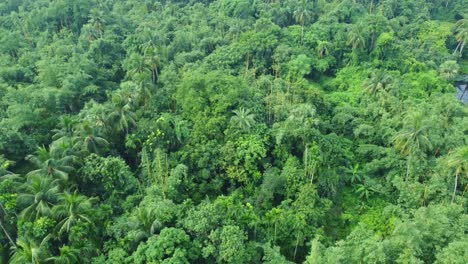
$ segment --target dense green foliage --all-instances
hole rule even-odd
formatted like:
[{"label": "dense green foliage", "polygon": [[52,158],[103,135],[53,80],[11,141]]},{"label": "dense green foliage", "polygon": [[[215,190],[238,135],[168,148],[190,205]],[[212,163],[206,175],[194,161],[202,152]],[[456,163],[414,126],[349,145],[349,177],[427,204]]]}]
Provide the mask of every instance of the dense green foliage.
[{"label": "dense green foliage", "polygon": [[117,263],[454,263],[466,263],[468,256],[468,108],[455,97],[455,81],[468,74],[468,6],[465,0],[132,0],[3,0],[0,4],[0,263]]}]

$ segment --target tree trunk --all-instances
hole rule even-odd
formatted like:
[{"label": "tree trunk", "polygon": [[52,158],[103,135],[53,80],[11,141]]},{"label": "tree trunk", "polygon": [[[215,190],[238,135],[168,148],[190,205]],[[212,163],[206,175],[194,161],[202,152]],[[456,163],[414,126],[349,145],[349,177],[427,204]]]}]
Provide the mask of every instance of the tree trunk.
[{"label": "tree trunk", "polygon": [[304,21],[301,25],[301,44],[303,47],[304,41]]},{"label": "tree trunk", "polygon": [[276,243],[276,239],[277,229],[277,225],[275,220],[274,229],[274,242],[272,243]]},{"label": "tree trunk", "polygon": [[412,155],[408,156],[407,165],[407,169],[405,181],[408,181],[410,169],[411,156]]},{"label": "tree trunk", "polygon": [[16,244],[9,234],[5,227],[4,228],[3,221],[3,216],[6,216],[7,214],[6,210],[1,202],[0,203],[0,208],[3,212],[1,217],[0,220],[0,226],[10,242],[13,246],[14,247],[16,248]]},{"label": "tree trunk", "polygon": [[468,189],[468,185],[467,183],[462,194],[461,198],[463,199],[464,195]]},{"label": "tree trunk", "polygon": [[2,221],[0,221],[0,226],[10,242],[13,246],[14,247],[16,248],[16,244],[9,234],[7,230],[5,228]]},{"label": "tree trunk", "polygon": [[307,178],[308,174],[308,149],[307,145],[305,146],[304,157],[305,173],[305,178]]},{"label": "tree trunk", "polygon": [[461,42],[459,42],[457,46],[456,47],[456,48],[453,53],[454,56],[458,50],[459,46],[460,48]]},{"label": "tree trunk", "polygon": [[467,89],[468,85],[466,86],[465,87],[459,99],[459,100],[463,100],[462,99]]},{"label": "tree trunk", "polygon": [[426,197],[428,189],[428,187],[426,184],[424,194],[423,193],[422,205],[420,206],[424,207],[425,205]]},{"label": "tree trunk", "polygon": [[455,199],[457,186],[458,178],[458,172],[455,177],[455,180],[453,193],[451,201],[451,203],[452,205]]},{"label": "tree trunk", "polygon": [[250,61],[250,53],[248,52],[246,56],[246,64],[245,71],[245,75],[244,77],[246,78],[248,73]]},{"label": "tree trunk", "polygon": [[297,251],[299,240],[299,236],[297,236],[295,248],[294,253],[294,257],[293,259],[295,262]]}]

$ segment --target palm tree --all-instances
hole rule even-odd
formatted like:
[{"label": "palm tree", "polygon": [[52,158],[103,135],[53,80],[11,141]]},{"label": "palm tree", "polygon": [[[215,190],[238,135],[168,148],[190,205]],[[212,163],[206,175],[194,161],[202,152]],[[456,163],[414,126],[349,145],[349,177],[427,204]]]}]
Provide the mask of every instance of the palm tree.
[{"label": "palm tree", "polygon": [[297,23],[299,23],[301,26],[301,44],[303,44],[304,34],[304,25],[309,19],[311,15],[311,14],[307,7],[307,0],[301,0],[301,2],[296,8],[294,11],[293,15]]},{"label": "palm tree", "polygon": [[277,143],[281,143],[285,137],[289,137],[299,139],[304,147],[306,147],[310,140],[310,136],[314,133],[314,126],[318,124],[318,120],[315,118],[316,112],[315,108],[310,104],[303,103],[301,104],[295,104],[293,108],[288,109],[288,117],[284,121],[277,124],[278,133],[276,139]]},{"label": "palm tree", "polygon": [[158,70],[161,64],[161,57],[158,53],[154,47],[153,49],[149,49],[145,51],[144,58],[146,64],[150,67],[152,74],[152,83],[154,84],[158,81],[159,77],[159,70]]},{"label": "palm tree", "polygon": [[57,226],[59,234],[63,233],[65,231],[69,232],[70,228],[78,222],[84,222],[93,223],[88,217],[91,211],[93,203],[98,199],[96,198],[89,198],[85,196],[78,194],[76,191],[72,193],[68,192],[64,192],[63,194],[59,199],[59,203],[54,207],[52,211],[55,218],[61,219]]},{"label": "palm tree", "polygon": [[112,100],[113,110],[110,115],[110,118],[116,126],[118,131],[123,131],[128,135],[128,130],[130,126],[136,126],[136,117],[132,110],[129,100],[126,96],[122,94],[123,92],[113,95]]},{"label": "palm tree", "polygon": [[155,216],[153,208],[142,207],[138,207],[136,211],[136,215],[132,217],[132,222],[131,228],[136,231],[134,238],[135,243],[138,243],[143,240],[155,233],[156,229],[161,228],[161,224],[159,220],[155,220]]},{"label": "palm tree", "polygon": [[456,61],[452,60],[450,60],[441,64],[439,68],[439,73],[441,77],[448,81],[453,81],[458,74],[459,67]]},{"label": "palm tree", "polygon": [[330,42],[326,41],[320,41],[319,39],[317,46],[316,45],[316,50],[320,58],[322,58],[328,54],[330,53],[330,49],[332,48],[332,44]]},{"label": "palm tree", "polygon": [[8,170],[9,167],[15,164],[13,162],[9,160],[5,159],[3,155],[0,155],[0,180],[6,179],[9,178],[16,178],[19,176]]},{"label": "palm tree", "polygon": [[353,166],[345,169],[349,176],[349,179],[352,184],[357,183],[361,183],[363,180],[363,176],[360,171],[359,168],[359,163],[357,163]]},{"label": "palm tree", "polygon": [[427,132],[429,128],[428,124],[423,120],[423,116],[421,112],[415,112],[407,118],[403,128],[394,138],[395,147],[404,155],[407,157],[407,166],[406,181],[408,178],[410,169],[411,157],[418,151],[422,151],[427,150],[432,148],[432,145],[427,136]]},{"label": "palm tree", "polygon": [[229,26],[228,32],[226,34],[229,38],[229,39],[233,40],[237,40],[240,35],[242,34],[243,30],[242,26],[239,22],[235,22],[230,25]]},{"label": "palm tree", "polygon": [[462,173],[466,173],[464,174],[468,176],[468,146],[464,146],[458,148],[449,154],[449,157],[447,163],[448,167],[454,169],[455,171],[455,179],[454,188],[452,196],[451,203],[453,203],[455,198],[457,188],[458,180],[458,176]]},{"label": "palm tree", "polygon": [[60,122],[59,127],[61,128],[51,130],[54,134],[52,137],[53,140],[62,140],[69,139],[73,138],[73,136],[76,124],[77,124],[77,120],[71,116],[65,115],[60,118]]},{"label": "palm tree", "polygon": [[28,175],[37,174],[50,176],[54,178],[59,179],[66,181],[68,180],[68,173],[75,169],[70,165],[75,157],[72,155],[68,155],[67,150],[69,149],[60,149],[56,144],[52,144],[49,151],[44,147],[40,147],[36,150],[35,155],[30,155],[26,156],[26,160],[27,160],[34,164],[38,169],[29,172]]},{"label": "palm tree", "polygon": [[57,202],[59,195],[59,189],[58,180],[55,180],[50,177],[46,177],[39,175],[30,175],[27,180],[20,188],[20,192],[17,199],[19,205],[26,206],[21,213],[21,216],[27,219],[31,219],[34,217],[39,217],[43,215],[50,215],[52,206]]},{"label": "palm tree", "polygon": [[363,35],[363,28],[361,24],[357,24],[352,27],[348,34],[347,39],[347,45],[351,45],[353,51],[359,49],[364,49],[365,47],[366,40]]},{"label": "palm tree", "polygon": [[458,50],[461,56],[462,53],[465,45],[468,40],[468,19],[464,18],[462,19],[461,19],[456,23],[456,27],[455,31],[456,33],[455,37],[458,43],[458,44],[455,50],[454,51],[454,55]]},{"label": "palm tree", "polygon": [[28,263],[33,264],[37,264],[46,263],[46,255],[48,255],[47,248],[46,250],[46,245],[50,237],[51,236],[46,236],[39,245],[34,241],[29,239],[19,238],[17,240],[17,247],[13,247],[13,254],[8,263],[15,264],[24,264]]},{"label": "palm tree", "polygon": [[[108,114],[108,110],[107,105],[98,103],[93,100],[89,101],[91,102],[86,103],[84,109],[80,112],[79,116],[79,120],[80,118],[82,124],[85,123],[94,127],[99,128],[105,130],[108,126],[107,122]],[[83,127],[77,126],[76,128],[79,129]]]},{"label": "palm tree", "polygon": [[104,25],[106,22],[104,18],[104,12],[98,9],[95,8],[91,10],[89,17],[90,18],[88,22],[90,23],[98,34],[99,38],[102,38],[103,36],[104,29]]},{"label": "palm tree", "polygon": [[240,108],[232,112],[235,114],[231,119],[231,123],[232,121],[236,126],[242,130],[249,130],[255,123],[255,115],[250,113],[250,110],[244,108]]},{"label": "palm tree", "polygon": [[395,14],[396,7],[398,3],[397,0],[384,0],[386,1],[381,1],[381,2],[378,6],[378,13],[379,15],[387,17],[389,19],[394,18]]},{"label": "palm tree", "polygon": [[[365,32],[365,36],[367,36],[370,41],[369,46],[368,44],[368,49],[371,50],[375,48],[375,44],[377,37],[378,32],[382,32],[380,31],[386,29],[384,25],[386,20],[382,16],[376,15],[367,15],[363,23]],[[387,30],[389,30],[388,27]]]},{"label": "palm tree", "polygon": [[393,77],[385,72],[384,70],[380,70],[373,71],[368,79],[364,84],[365,89],[369,94],[374,96],[380,91],[385,91],[389,89],[393,84]]},{"label": "palm tree", "polygon": [[365,182],[361,184],[357,184],[357,189],[356,187],[355,191],[359,196],[359,198],[368,200],[370,196],[376,192],[378,191],[370,185],[366,182]]},{"label": "palm tree", "polygon": [[125,67],[127,70],[127,74],[128,76],[133,78],[138,75],[145,75],[151,72],[150,68],[145,61],[144,57],[137,53],[132,53],[129,58],[125,61]]},{"label": "palm tree", "polygon": [[68,264],[79,263],[80,257],[80,250],[64,245],[59,250],[61,255],[48,258],[46,261],[53,261],[54,263],[61,264]]},{"label": "palm tree", "polygon": [[177,116],[173,116],[170,120],[174,130],[174,133],[177,139],[180,143],[184,143],[182,142],[189,137],[190,132],[189,123],[185,120],[182,119]]},{"label": "palm tree", "polygon": [[152,55],[153,52],[148,51],[148,54],[145,54],[145,57],[141,57],[142,63],[141,67],[146,67],[141,69],[136,69],[133,71],[128,72],[129,76],[131,80],[124,82],[119,91],[117,92],[122,99],[123,100],[128,103],[135,103],[137,102],[146,105],[148,101],[152,95],[151,88],[154,87],[154,84],[159,77],[158,67],[160,62],[159,61],[159,57],[156,55]]},{"label": "palm tree", "polygon": [[85,152],[94,153],[99,153],[101,149],[109,145],[108,141],[99,134],[97,129],[91,126],[89,122],[85,122],[81,124],[78,131],[78,135],[74,139],[74,147],[80,149]]}]

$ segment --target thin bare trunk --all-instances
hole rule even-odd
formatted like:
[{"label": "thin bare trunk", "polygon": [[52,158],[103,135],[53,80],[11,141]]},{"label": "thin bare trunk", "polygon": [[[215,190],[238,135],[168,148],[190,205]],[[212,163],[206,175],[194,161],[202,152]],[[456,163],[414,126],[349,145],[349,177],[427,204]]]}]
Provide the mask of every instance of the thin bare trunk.
[{"label": "thin bare trunk", "polygon": [[423,193],[422,205],[420,206],[425,206],[426,197],[428,189],[428,187],[426,184],[424,194]]},{"label": "thin bare trunk", "polygon": [[465,87],[459,99],[459,100],[463,100],[461,99],[463,98],[468,86],[468,85],[466,86]]},{"label": "thin bare trunk", "polygon": [[163,187],[164,186],[163,192],[166,193],[167,183],[168,183],[169,171],[168,157],[166,153],[165,156],[166,170],[164,183]]},{"label": "thin bare trunk", "polygon": [[412,155],[408,156],[407,165],[407,169],[405,181],[408,181],[410,169],[411,156]]},{"label": "thin bare trunk", "polygon": [[159,79],[159,74],[158,67],[155,67],[155,71],[156,79],[155,83],[157,83]]},{"label": "thin bare trunk", "polygon": [[294,252],[294,256],[293,260],[297,259],[296,258],[297,250],[299,242],[299,236],[297,236],[295,248]]},{"label": "thin bare trunk", "polygon": [[5,227],[4,228],[3,221],[3,216],[6,216],[7,214],[6,210],[3,205],[4,204],[0,203],[0,208],[3,212],[2,215],[2,219],[0,219],[0,226],[10,242],[13,246],[14,247],[16,248],[16,244],[9,234]]},{"label": "thin bare trunk", "polygon": [[145,149],[144,154],[144,158],[146,166],[145,165],[147,172],[147,177],[149,181],[155,181],[155,178],[153,173],[152,172],[152,164],[150,164],[148,155],[149,155]]},{"label": "thin bare trunk", "polygon": [[272,104],[273,90],[273,81],[270,85],[270,99],[269,97],[267,101],[268,117],[268,122],[271,127],[272,121],[272,108],[273,102]]},{"label": "thin bare trunk", "polygon": [[453,53],[454,56],[458,50],[459,46],[460,48],[461,42],[459,42],[457,46],[456,47],[456,48]]},{"label": "thin bare trunk", "polygon": [[277,229],[277,225],[275,220],[274,229],[274,243],[276,243],[276,239]]},{"label": "thin bare trunk", "polygon": [[466,185],[463,192],[461,197],[462,199],[461,198],[462,202],[462,206],[463,204],[463,199],[465,194],[468,189],[468,184],[466,184]]},{"label": "thin bare trunk", "polygon": [[304,23],[302,23],[301,28],[301,45],[305,44],[304,43]]},{"label": "thin bare trunk", "polygon": [[305,173],[305,177],[307,177],[308,173],[308,148],[306,145],[304,153],[304,157]]},{"label": "thin bare trunk", "polygon": [[0,226],[7,237],[9,241],[13,246],[15,248],[17,247],[16,244],[7,231],[3,225],[3,223],[4,222],[0,221]]},{"label": "thin bare trunk", "polygon": [[277,113],[279,102],[278,88],[275,85],[275,102],[274,102],[275,104],[273,108],[273,124],[276,121]]},{"label": "thin bare trunk", "polygon": [[245,76],[246,78],[248,73],[250,60],[250,55],[251,54],[247,53],[246,58],[246,63],[245,72]]},{"label": "thin bare trunk", "polygon": [[455,177],[454,189],[453,192],[451,201],[452,205],[455,199],[457,187],[458,179],[458,172]]},{"label": "thin bare trunk", "polygon": [[317,163],[318,162],[314,161],[312,166],[311,181],[311,185],[313,182],[313,181],[316,171],[317,167]]},{"label": "thin bare trunk", "polygon": [[374,49],[375,41],[376,35],[375,37],[375,32],[373,32],[372,35],[371,41],[370,50]]},{"label": "thin bare trunk", "polygon": [[161,186],[161,190],[163,195],[163,198],[166,198],[165,188],[164,183],[165,182],[164,177],[163,164],[162,166],[161,160],[162,158],[160,152],[158,152],[157,155],[158,168],[159,184]]}]

